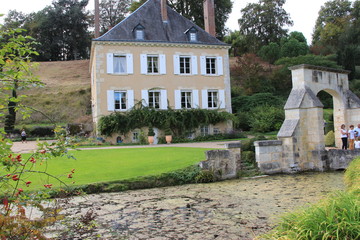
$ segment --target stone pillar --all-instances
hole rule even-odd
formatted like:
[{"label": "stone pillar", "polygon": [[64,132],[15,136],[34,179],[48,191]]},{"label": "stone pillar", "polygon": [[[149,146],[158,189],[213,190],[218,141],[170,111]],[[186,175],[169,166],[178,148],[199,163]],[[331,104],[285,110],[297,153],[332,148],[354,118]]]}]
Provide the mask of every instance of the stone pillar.
[{"label": "stone pillar", "polygon": [[254,141],[256,156],[256,161],[261,172],[267,174],[272,174],[285,172],[282,155],[283,152],[282,141],[276,140],[270,140],[266,141]]},{"label": "stone pillar", "polygon": [[241,168],[241,142],[237,143],[226,144],[226,150],[214,150],[206,151],[206,160],[201,162],[200,163],[200,167],[205,170],[213,171],[216,176],[221,179],[229,179],[237,177],[237,173]]}]

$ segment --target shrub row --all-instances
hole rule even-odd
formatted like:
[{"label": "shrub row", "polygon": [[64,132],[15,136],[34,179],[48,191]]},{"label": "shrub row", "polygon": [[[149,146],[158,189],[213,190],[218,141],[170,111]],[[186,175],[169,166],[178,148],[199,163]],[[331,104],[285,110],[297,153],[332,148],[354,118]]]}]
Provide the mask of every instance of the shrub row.
[{"label": "shrub row", "polygon": [[[81,191],[90,194],[94,193],[113,192],[117,192],[129,190],[144,189],[150,188],[154,188],[187,184],[196,183],[202,183],[213,182],[217,180],[213,172],[209,171],[202,171],[198,165],[194,165],[186,168],[175,171],[153,176],[147,176],[117,181],[96,183],[73,187],[75,188],[70,189],[70,192],[77,192]],[[49,194],[53,197],[57,197],[63,192],[55,190]]]}]

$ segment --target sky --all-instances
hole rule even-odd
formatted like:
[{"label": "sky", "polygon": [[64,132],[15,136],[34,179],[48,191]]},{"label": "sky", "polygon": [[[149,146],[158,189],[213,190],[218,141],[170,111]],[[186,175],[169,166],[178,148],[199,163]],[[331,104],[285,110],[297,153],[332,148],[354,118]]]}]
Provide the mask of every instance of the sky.
[{"label": "sky", "polygon": [[[284,8],[290,16],[294,23],[294,25],[288,29],[291,31],[298,31],[303,33],[309,44],[311,41],[311,37],[317,16],[320,9],[324,4],[327,0],[287,0]],[[17,11],[21,11],[25,13],[28,13],[41,10],[46,6],[51,4],[52,0],[0,0],[0,13],[6,14],[10,10],[16,9]],[[241,9],[245,7],[249,3],[255,3],[259,0],[233,0],[233,8],[226,25],[230,30],[238,30],[239,28],[237,21],[241,16]],[[93,11],[94,5],[94,0],[89,0],[88,9]],[[1,17],[0,22],[2,22]]]}]

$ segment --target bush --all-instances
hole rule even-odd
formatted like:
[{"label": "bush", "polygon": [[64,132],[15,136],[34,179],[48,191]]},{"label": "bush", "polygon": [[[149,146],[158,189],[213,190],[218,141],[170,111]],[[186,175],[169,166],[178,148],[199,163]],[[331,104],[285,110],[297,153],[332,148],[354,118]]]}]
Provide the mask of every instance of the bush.
[{"label": "bush", "polygon": [[335,145],[335,136],[334,131],[329,131],[325,136],[325,146],[331,147]]},{"label": "bush", "polygon": [[54,127],[34,127],[34,128],[30,130],[30,137],[44,137],[49,136],[47,137],[54,136]]},{"label": "bush", "polygon": [[257,107],[250,111],[249,116],[250,114],[250,125],[252,129],[252,131],[259,132],[268,132],[272,131],[279,130],[285,118],[284,110],[282,108],[266,105],[262,106]]},{"label": "bush", "polygon": [[360,157],[354,159],[349,165],[345,173],[344,180],[348,191],[354,192],[359,195],[360,195]]},{"label": "bush", "polygon": [[241,154],[241,161],[244,162],[251,164],[254,164],[256,162],[255,159],[255,153],[252,151],[242,151]]},{"label": "bush", "polygon": [[240,129],[244,131],[249,131],[251,129],[250,124],[249,117],[248,113],[242,112],[238,112],[237,114],[236,112],[237,121],[236,126],[235,124],[236,129]]},{"label": "bush", "polygon": [[263,236],[266,239],[332,239],[336,240],[353,239],[360,239],[360,201],[359,196],[349,192],[345,193],[340,193],[335,194],[315,205],[288,214],[283,217],[281,222],[270,234]]},{"label": "bush", "polygon": [[214,182],[216,181],[216,177],[213,171],[207,170],[202,170],[195,178],[196,183],[207,183]]},{"label": "bush", "polygon": [[248,112],[255,108],[259,106],[267,105],[276,106],[282,108],[285,102],[286,101],[282,98],[277,96],[275,96],[271,93],[257,93],[250,96],[241,96],[233,98],[232,99],[232,107],[233,111],[239,113],[244,112]]}]

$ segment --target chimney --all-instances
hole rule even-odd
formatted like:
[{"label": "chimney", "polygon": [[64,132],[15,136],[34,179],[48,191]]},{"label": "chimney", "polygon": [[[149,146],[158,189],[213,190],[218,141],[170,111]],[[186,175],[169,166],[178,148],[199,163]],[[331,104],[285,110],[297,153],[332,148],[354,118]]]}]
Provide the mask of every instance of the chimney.
[{"label": "chimney", "polygon": [[214,4],[214,0],[204,0],[203,6],[204,10],[204,19],[205,31],[209,33],[211,35],[215,37],[216,37],[215,20],[215,13]]},{"label": "chimney", "polygon": [[161,0],[161,12],[162,20],[163,22],[167,22],[168,21],[167,6],[167,0]]},{"label": "chimney", "polygon": [[100,22],[99,15],[100,17],[99,11],[100,13],[99,8],[99,0],[95,0],[95,17],[94,21],[95,25],[95,38],[101,37],[100,36],[100,25],[99,20]]}]

